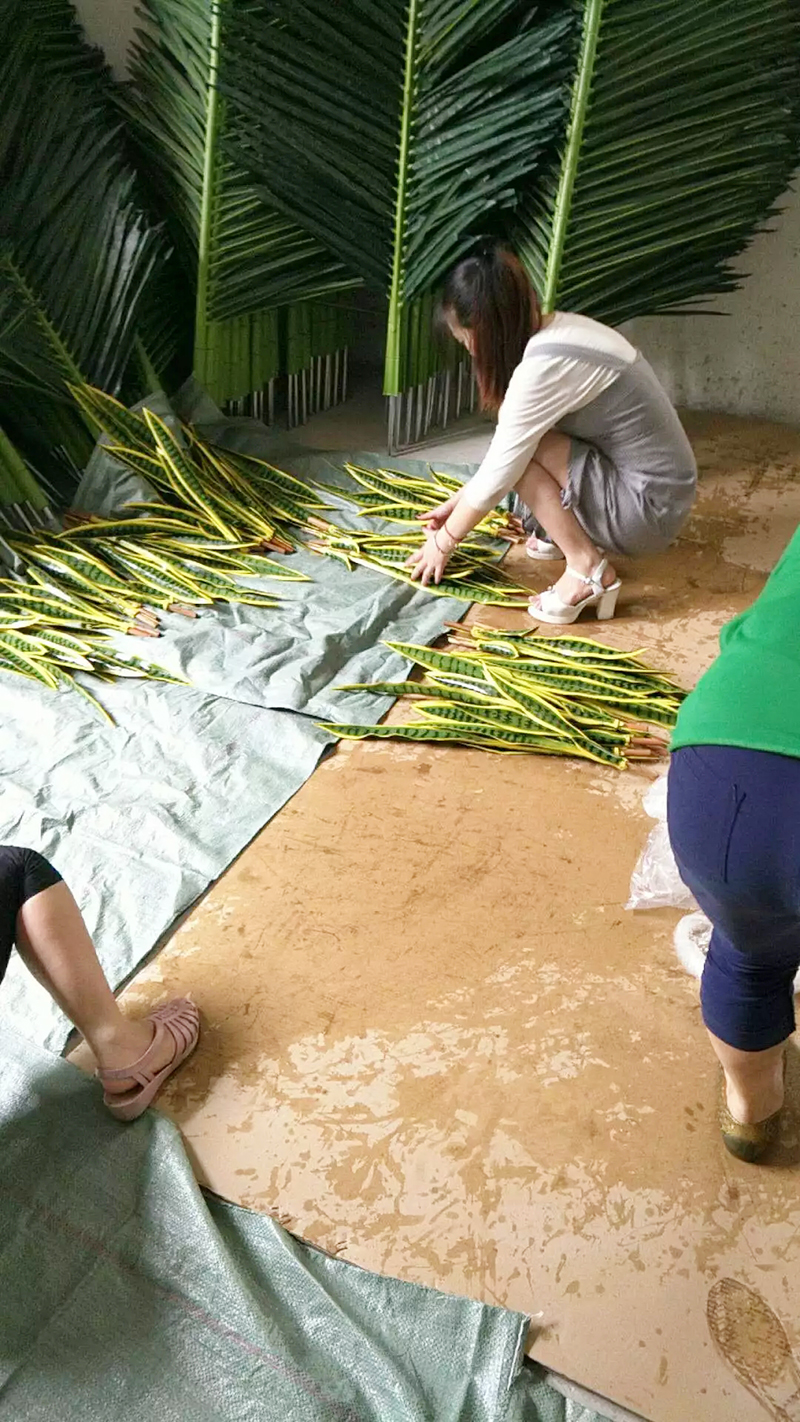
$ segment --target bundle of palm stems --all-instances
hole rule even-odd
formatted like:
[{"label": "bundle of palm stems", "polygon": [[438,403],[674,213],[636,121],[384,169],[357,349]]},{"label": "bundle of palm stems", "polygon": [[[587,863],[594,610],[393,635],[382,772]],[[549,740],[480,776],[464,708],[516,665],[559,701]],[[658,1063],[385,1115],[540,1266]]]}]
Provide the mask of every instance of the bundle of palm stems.
[{"label": "bundle of palm stems", "polygon": [[670,676],[651,670],[638,652],[624,652],[594,641],[570,636],[544,637],[534,631],[510,632],[477,626],[467,629],[456,625],[444,650],[392,642],[386,645],[424,671],[421,681],[389,682],[347,686],[340,689],[413,699],[417,718],[407,724],[368,726],[326,723],[323,728],[341,738],[358,739],[370,737],[463,744],[492,750],[575,756],[622,769],[630,762],[655,760],[666,754],[667,740],[651,728],[673,728],[684,693]]}]

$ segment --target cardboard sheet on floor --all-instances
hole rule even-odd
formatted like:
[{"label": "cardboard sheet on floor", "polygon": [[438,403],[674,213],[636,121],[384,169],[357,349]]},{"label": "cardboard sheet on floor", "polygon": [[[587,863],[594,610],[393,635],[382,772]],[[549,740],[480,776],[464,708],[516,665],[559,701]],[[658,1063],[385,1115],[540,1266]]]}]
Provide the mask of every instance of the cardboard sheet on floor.
[{"label": "cardboard sheet on floor", "polygon": [[[432,642],[467,604],[435,597],[366,569],[349,571],[336,561],[307,554],[289,560],[311,575],[313,582],[261,582],[286,597],[280,608],[218,607],[195,620],[166,614],[162,639],[115,638],[128,653],[149,656],[190,679],[192,688],[133,681],[89,685],[115,719],[110,727],[74,692],[54,693],[12,675],[0,673],[0,842],[32,846],[51,858],[76,895],[112,986],[121,986],[176,919],[303,784],[331,739],[317,728],[316,718],[375,722],[387,711],[390,699],[338,693],[339,683],[404,678],[410,664],[383,645],[386,640]],[[10,1025],[41,1044],[60,1051],[68,1036],[68,1022],[15,958],[0,989],[0,1026]],[[147,492],[99,447],[88,468],[75,502],[79,508],[104,511]],[[265,454],[274,450],[275,438],[253,421],[234,422],[229,435],[236,446]],[[331,477],[331,462],[322,456],[300,456],[293,451],[291,471]],[[216,438],[227,437],[225,421],[215,427]]]},{"label": "cardboard sheet on floor", "polygon": [[200,1194],[176,1130],[166,1118],[151,1112],[129,1128],[118,1125],[102,1107],[98,1090],[81,1072],[7,1031],[0,1039],[0,1419],[27,1422],[57,1413],[60,1422],[127,1421],[286,1422],[566,1422],[569,1405],[521,1364],[528,1324],[526,1316],[371,1274],[304,1245],[269,1218]]}]

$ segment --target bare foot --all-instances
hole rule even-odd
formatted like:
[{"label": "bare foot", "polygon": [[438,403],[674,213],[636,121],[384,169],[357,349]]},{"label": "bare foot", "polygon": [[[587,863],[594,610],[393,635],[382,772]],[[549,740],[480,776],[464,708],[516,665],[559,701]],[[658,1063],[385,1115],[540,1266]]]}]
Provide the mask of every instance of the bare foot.
[{"label": "bare foot", "polygon": [[[95,1038],[91,1045],[99,1068],[106,1071],[123,1069],[134,1065],[148,1051],[154,1040],[156,1029],[152,1020],[131,1021],[122,1018],[120,1025],[103,1038]],[[175,1045],[171,1034],[166,1032],[159,1050],[148,1064],[148,1072],[156,1073],[171,1061],[175,1053]],[[138,1084],[131,1078],[105,1083],[106,1092],[113,1094],[130,1090]]]}]

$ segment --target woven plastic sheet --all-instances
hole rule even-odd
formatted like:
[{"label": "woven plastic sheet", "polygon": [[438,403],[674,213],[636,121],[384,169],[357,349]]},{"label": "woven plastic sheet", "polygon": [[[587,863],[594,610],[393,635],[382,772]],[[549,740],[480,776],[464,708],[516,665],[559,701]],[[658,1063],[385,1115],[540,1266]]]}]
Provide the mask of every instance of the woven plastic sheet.
[{"label": "woven plastic sheet", "polygon": [[[115,987],[123,982],[155,945],[168,927],[205,889],[312,772],[329,739],[305,718],[262,709],[177,687],[124,681],[101,691],[117,725],[111,726],[94,717],[77,695],[52,693],[20,678],[0,674],[0,842],[38,848],[54,862],[78,899],[108,978]],[[0,1031],[10,1026],[55,1051],[63,1048],[70,1025],[14,954],[0,989]]]},{"label": "woven plastic sheet", "polygon": [[[388,650],[383,641],[430,642],[465,611],[465,603],[435,597],[364,568],[350,572],[334,560],[300,554],[289,561],[312,574],[312,583],[262,582],[287,599],[277,610],[219,606],[194,620],[164,615],[165,635],[157,641],[116,638],[128,653],[147,655],[190,679],[191,688],[143,682],[88,683],[117,723],[109,727],[74,692],[55,693],[12,675],[0,673],[0,842],[36,847],[53,861],[77,897],[110,982],[118,988],[158,943],[166,931],[308,778],[331,739],[316,727],[317,718],[375,723],[389,707],[389,699],[338,694],[339,683],[403,678],[410,663]],[[0,989],[0,1022],[54,1050],[63,1048],[70,1026],[14,957]],[[101,511],[142,495],[142,487],[99,447],[82,482],[77,506]],[[274,439],[254,421],[217,424],[214,436],[276,459]],[[329,459],[284,450],[290,471],[334,477]]]},{"label": "woven plastic sheet", "polygon": [[108,1422],[385,1422],[566,1422],[570,1406],[520,1363],[529,1321],[521,1315],[368,1273],[298,1242],[272,1220],[200,1194],[174,1126],[155,1112],[122,1128],[103,1109],[96,1086],[73,1066],[6,1032],[0,1046],[0,1422]]}]

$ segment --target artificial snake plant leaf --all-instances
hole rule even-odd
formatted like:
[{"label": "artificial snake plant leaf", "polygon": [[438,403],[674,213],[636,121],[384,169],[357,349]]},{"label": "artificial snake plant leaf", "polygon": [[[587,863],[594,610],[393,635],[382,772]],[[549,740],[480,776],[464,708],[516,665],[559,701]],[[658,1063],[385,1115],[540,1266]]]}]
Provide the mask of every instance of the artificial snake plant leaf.
[{"label": "artificial snake plant leaf", "polygon": [[[667,741],[643,728],[650,724],[674,727],[683,693],[675,685],[668,703],[660,693],[669,678],[650,669],[637,654],[622,653],[586,639],[540,637],[532,631],[508,634],[508,640],[524,643],[524,653],[517,662],[506,654],[507,640],[494,650],[499,635],[487,627],[453,624],[447,649],[387,642],[387,646],[429,672],[422,682],[386,683],[338,688],[414,698],[417,721],[374,727],[325,723],[324,730],[348,739],[376,738],[455,742],[487,749],[565,755],[621,769],[631,760],[652,760],[665,756]],[[606,707],[565,686],[556,695],[549,686],[543,687],[538,667],[541,654],[545,666],[560,662],[566,673],[607,662],[626,665],[637,682],[640,709],[630,710],[626,690],[611,692],[616,676],[596,678],[613,702],[613,717]],[[488,698],[479,694],[482,687],[492,693]],[[474,669],[479,679],[462,673]]]},{"label": "artificial snake plant leaf", "polygon": [[[242,101],[248,96],[249,70],[229,81],[234,53],[230,27],[259,8],[243,0],[143,0],[130,66],[131,80],[125,102],[135,146],[159,203],[167,209],[171,231],[194,302],[194,374],[218,402],[259,390],[280,371],[278,306],[354,285],[327,248],[262,197],[236,157]],[[264,95],[261,90],[252,96],[257,104]]]},{"label": "artificial snake plant leaf", "polygon": [[162,248],[162,240],[139,206],[111,96],[113,82],[97,51],[87,46],[68,0],[7,0],[0,12],[0,410],[0,417],[19,448],[37,458],[50,446],[66,450],[66,459],[48,471],[59,478],[70,460],[79,465],[87,453],[87,432],[64,387],[65,378],[85,378],[112,391],[121,387],[130,363],[145,289]]},{"label": "artificial snake plant leaf", "polygon": [[582,32],[576,58],[570,118],[565,140],[533,189],[521,213],[515,241],[547,309],[579,310],[613,324],[638,315],[683,308],[703,295],[731,290],[742,280],[728,265],[772,211],[797,162],[800,125],[800,21],[794,0],[726,0],[726,4],[697,4],[695,0],[581,0]]}]

